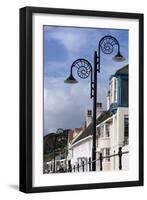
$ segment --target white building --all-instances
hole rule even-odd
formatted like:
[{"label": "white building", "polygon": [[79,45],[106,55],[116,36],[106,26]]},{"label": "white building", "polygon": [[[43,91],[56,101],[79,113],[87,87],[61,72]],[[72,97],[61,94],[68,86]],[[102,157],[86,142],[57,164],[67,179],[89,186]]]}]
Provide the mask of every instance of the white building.
[{"label": "white building", "polygon": [[[110,77],[110,90],[108,91],[107,102],[107,111],[103,112],[101,116],[97,119],[97,159],[98,159],[101,152],[104,157],[105,157],[119,153],[118,152],[118,148],[121,147],[123,152],[128,152],[129,150],[128,139],[129,138],[128,131],[128,115],[129,117],[128,108],[128,65],[118,70],[114,75]],[[118,156],[114,156],[112,157],[103,159],[103,170],[118,170],[119,168],[119,161]],[[122,155],[122,169],[128,169],[129,167],[129,153],[127,153]],[[100,169],[99,162],[97,162],[97,170],[99,170]]]},{"label": "white building", "polygon": [[70,148],[71,150],[71,165],[76,167],[76,171],[78,171],[78,165],[81,166],[84,164],[85,165],[84,170],[83,169],[82,167],[79,168],[79,172],[80,171],[85,171],[89,170],[88,165],[87,166],[89,160],[91,160],[92,153],[91,148],[92,150],[92,136],[90,131],[89,130],[91,127],[91,123],[85,130],[80,133],[78,137],[74,139],[72,143]]},{"label": "white building", "polygon": [[[69,151],[71,162],[72,167],[75,166],[75,171],[91,171],[91,164],[87,164],[90,163],[91,163],[92,157],[92,123],[91,125],[92,119],[92,111],[90,110],[87,111],[85,126],[79,133],[80,134],[76,134],[76,137],[74,137],[71,144],[70,145]],[[97,117],[103,112],[102,105],[101,103],[97,103]],[[80,168],[78,170],[78,166],[79,164]]]}]

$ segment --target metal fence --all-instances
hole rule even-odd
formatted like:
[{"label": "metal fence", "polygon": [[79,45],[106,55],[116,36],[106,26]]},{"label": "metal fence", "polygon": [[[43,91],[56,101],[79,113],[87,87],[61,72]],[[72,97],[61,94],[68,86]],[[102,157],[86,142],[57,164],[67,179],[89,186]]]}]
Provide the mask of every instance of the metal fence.
[{"label": "metal fence", "polygon": [[84,172],[87,171],[87,167],[88,169],[88,171],[92,171],[92,162],[95,162],[97,163],[98,160],[99,164],[99,171],[103,171],[103,163],[104,159],[109,159],[113,157],[117,157],[118,161],[118,169],[121,170],[122,170],[123,165],[122,161],[122,157],[124,154],[128,154],[130,152],[128,151],[122,151],[122,147],[119,147],[118,149],[118,153],[111,155],[107,156],[103,156],[101,152],[99,155],[99,158],[93,161],[91,161],[91,158],[89,158],[89,160],[86,164],[83,160],[81,165],[79,165],[79,162],[77,165],[73,165],[73,166],[70,164],[68,164],[68,172],[82,172],[80,171]]},{"label": "metal fence", "polygon": [[104,161],[107,160],[110,164],[110,159],[114,157],[116,158],[117,166],[118,164],[117,168],[122,171],[124,163],[122,162],[123,160],[122,158],[124,155],[129,153],[129,151],[122,151],[122,147],[119,147],[118,150],[118,152],[108,156],[104,156],[102,155],[104,154],[100,153],[98,158],[96,160],[92,161],[90,157],[89,160],[85,163],[83,160],[81,164],[77,163],[76,165],[72,165],[71,162],[68,162],[66,161],[63,167],[62,166],[59,170],[55,169],[54,171],[54,165],[51,164],[51,166],[50,171],[47,165],[44,169],[46,168],[46,172],[44,173],[57,173],[74,172],[81,172],[92,171],[92,163],[95,162],[96,162],[96,170],[99,171],[103,171],[104,169]]}]

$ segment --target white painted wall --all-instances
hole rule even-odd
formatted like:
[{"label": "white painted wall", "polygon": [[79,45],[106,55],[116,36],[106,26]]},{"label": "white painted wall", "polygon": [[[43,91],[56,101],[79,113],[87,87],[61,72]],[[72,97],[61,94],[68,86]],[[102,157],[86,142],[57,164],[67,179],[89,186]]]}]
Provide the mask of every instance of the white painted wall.
[{"label": "white painted wall", "polygon": [[[118,153],[118,148],[121,146],[123,146],[124,136],[124,115],[128,115],[128,108],[123,107],[119,107],[117,110],[116,114],[113,116],[113,120],[111,136],[111,154],[113,154]],[[111,159],[112,163],[111,161],[111,169],[113,170],[117,170],[119,165],[118,164],[118,156],[116,156]],[[126,165],[125,169],[129,168],[129,163],[128,161],[128,166],[127,167],[127,163],[124,159],[123,161],[125,161],[125,165]],[[127,159],[128,160],[128,156]]]},{"label": "white painted wall", "polygon": [[110,138],[109,138],[103,137],[105,138],[99,138],[98,143],[98,147],[101,148],[109,148],[111,143],[110,142]]},{"label": "white painted wall", "polygon": [[124,115],[128,115],[128,108],[126,107],[119,107],[117,111],[117,132],[119,133],[118,137],[119,135],[117,142],[118,144],[122,145],[124,140]]},{"label": "white painted wall", "polygon": [[[89,157],[92,157],[92,137],[90,136],[88,137],[83,140],[82,140],[79,142],[72,145],[71,150],[72,152],[71,163],[74,167],[75,164],[77,167],[78,160],[81,160],[82,157],[84,161],[85,159],[85,162],[88,161]],[[81,165],[81,162],[78,163]]]},{"label": "white painted wall", "polygon": [[87,128],[92,121],[92,111],[90,110],[91,113],[90,116],[87,110],[86,117],[86,126]]},{"label": "white painted wall", "polygon": [[[128,108],[124,107],[119,107],[117,110],[116,114],[112,115],[113,116],[107,119],[99,125],[96,127],[100,126],[104,126],[104,137],[100,137],[98,138],[97,151],[99,152],[102,150],[100,149],[110,148],[110,155],[112,155],[116,153],[118,153],[118,148],[121,146],[123,146],[124,136],[124,115],[128,115]],[[118,158],[117,156],[110,159],[110,162],[103,161],[103,170],[116,170],[118,167]],[[107,123],[111,121],[113,122],[109,123],[110,137],[106,137],[106,131],[105,126],[106,128],[106,123]],[[125,165],[125,169],[130,168],[127,165],[128,156],[125,155],[124,157]],[[97,169],[99,170],[99,161],[98,163],[97,161],[98,165]],[[98,160],[98,157],[97,158]],[[129,163],[128,164],[129,166]]]},{"label": "white painted wall", "polygon": [[[123,163],[122,168],[124,170],[129,170],[129,155],[130,155],[128,152],[127,154],[123,154],[122,157],[122,165]],[[122,152],[127,152],[128,151],[129,153],[129,145],[127,145],[122,148]]]},{"label": "white painted wall", "polygon": [[[106,132],[106,125],[108,122],[108,120],[110,124],[110,121],[112,121],[112,117],[111,117],[107,119],[96,127],[100,127],[103,126],[103,137],[101,136],[97,138],[97,159],[99,159],[99,153],[103,151],[101,150],[104,149],[103,156],[106,156],[106,148],[109,148],[111,151],[111,135],[108,136],[110,137],[107,137]],[[103,169],[104,171],[111,170],[111,161],[110,163],[107,159],[103,159]],[[101,170],[100,169],[100,161],[98,160],[96,164],[97,164],[97,171]],[[111,126],[113,125],[109,124],[109,130],[109,134],[111,134]]]},{"label": "white painted wall", "polygon": [[107,110],[108,110],[111,104],[117,102],[117,95],[116,95],[118,91],[118,90],[117,86],[118,88],[118,82],[116,77],[112,77],[110,81],[109,88],[108,90],[110,91],[108,95],[107,93]]}]

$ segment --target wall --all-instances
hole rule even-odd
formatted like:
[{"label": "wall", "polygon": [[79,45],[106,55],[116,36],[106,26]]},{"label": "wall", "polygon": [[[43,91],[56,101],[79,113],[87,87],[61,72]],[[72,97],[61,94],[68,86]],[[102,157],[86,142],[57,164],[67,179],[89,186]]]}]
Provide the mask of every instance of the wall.
[{"label": "wall", "polygon": [[[125,154],[123,154],[122,157],[122,165],[123,163],[122,168],[124,170],[128,170],[129,168],[129,153]],[[126,152],[129,151],[129,145],[127,145],[122,148],[122,152]]]},{"label": "wall", "polygon": [[119,137],[117,143],[118,144],[122,144],[124,140],[124,116],[127,115],[128,115],[128,108],[120,107],[119,109],[118,107],[117,116],[117,132],[119,132]]},{"label": "wall", "polygon": [[[67,192],[50,193],[38,194],[25,194],[18,192],[18,157],[19,153],[18,148],[19,143],[18,140],[19,133],[18,132],[18,119],[19,121],[18,112],[18,99],[19,95],[18,90],[19,79],[18,78],[19,70],[18,65],[19,49],[18,44],[19,40],[18,19],[18,11],[19,7],[28,6],[37,6],[56,7],[88,9],[103,10],[113,11],[136,12],[145,12],[145,18],[147,18],[147,14],[146,1],[144,0],[136,1],[138,0],[133,1],[123,0],[124,1],[112,0],[111,1],[105,0],[94,0],[88,1],[76,0],[72,1],[66,0],[9,0],[2,0],[0,8],[0,22],[1,26],[0,37],[0,63],[0,90],[1,94],[0,103],[0,136],[1,134],[0,143],[0,157],[1,161],[0,166],[0,199],[23,200],[58,200],[56,199],[64,200],[68,199],[72,200],[81,198],[85,200],[89,199],[118,200],[131,199],[135,200],[142,199],[146,199],[147,189],[147,185],[143,187],[122,188],[112,189],[108,189]],[[147,169],[147,156],[145,156],[145,169]],[[145,28],[145,35],[147,35],[147,25]],[[145,73],[147,76],[147,69],[145,66]],[[145,102],[147,102],[147,97],[145,93]],[[145,152],[147,152],[147,145],[145,145]],[[147,141],[147,136],[145,135],[145,141]],[[144,44],[147,44],[146,38],[145,40]],[[147,78],[145,84],[147,86]],[[145,105],[145,110],[147,108]],[[145,129],[145,133],[147,132]]]},{"label": "wall", "polygon": [[86,157],[88,161],[89,157],[92,157],[92,150],[91,152],[92,146],[91,148],[92,144],[92,140],[91,137],[88,137],[88,138],[79,143],[76,144],[72,147],[73,151],[72,149],[73,153],[72,154],[73,156],[71,160],[71,164],[73,165],[77,164],[78,157],[79,158],[85,158],[86,160]]}]

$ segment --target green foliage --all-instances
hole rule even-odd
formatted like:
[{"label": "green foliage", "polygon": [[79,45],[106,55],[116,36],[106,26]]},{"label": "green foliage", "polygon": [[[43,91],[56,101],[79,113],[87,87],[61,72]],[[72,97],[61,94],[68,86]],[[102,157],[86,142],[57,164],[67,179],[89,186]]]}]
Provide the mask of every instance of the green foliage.
[{"label": "green foliage", "polygon": [[68,130],[64,130],[64,132],[63,133],[58,135],[54,133],[49,133],[48,135],[44,136],[44,162],[46,162],[52,160],[54,156],[54,152],[55,150],[55,154],[56,156],[61,155],[64,159],[67,154],[67,146],[68,134]]}]

